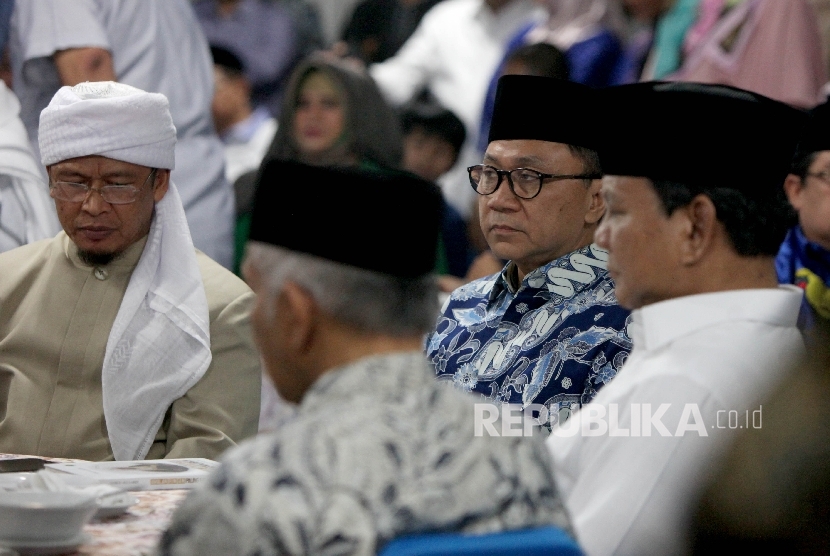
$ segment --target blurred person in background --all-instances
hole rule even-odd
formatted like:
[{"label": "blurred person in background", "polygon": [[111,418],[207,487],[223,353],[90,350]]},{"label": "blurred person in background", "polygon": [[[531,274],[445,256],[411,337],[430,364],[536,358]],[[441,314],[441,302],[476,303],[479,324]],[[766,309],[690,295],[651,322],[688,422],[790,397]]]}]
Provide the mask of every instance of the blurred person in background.
[{"label": "blurred person in background", "polygon": [[366,64],[381,62],[394,55],[412,34],[425,14],[441,0],[365,0],[356,6],[352,15],[343,32],[342,40],[347,44],[350,54],[359,58]]},{"label": "blurred person in background", "polygon": [[239,57],[245,68],[245,75],[251,87],[251,98],[254,107],[265,106],[273,116],[278,117],[284,88],[294,66],[299,59],[297,25],[293,15],[281,2],[270,0],[195,0],[194,10],[209,43],[232,51]]},{"label": "blurred person in background", "polygon": [[[215,87],[212,109],[214,123],[218,133],[225,146],[225,175],[229,182],[233,183],[243,174],[257,169],[273,139],[277,129],[277,122],[263,106],[253,108],[250,97],[250,84],[245,75],[243,63],[233,52],[222,47],[212,46],[211,51],[214,63]],[[246,203],[237,197],[237,207]]]},{"label": "blurred person in background", "polygon": [[188,0],[114,0],[105,2],[84,0],[16,0],[12,23],[10,54],[14,75],[14,89],[21,102],[21,116],[37,155],[38,125],[40,114],[60,87],[88,81],[117,80],[146,91],[163,93],[168,99],[178,138],[176,149],[177,168],[171,174],[179,189],[195,247],[229,269],[233,262],[234,197],[232,186],[225,180],[223,148],[213,126],[210,109],[213,96],[213,70],[208,46]]},{"label": "blurred person in background", "polygon": [[622,41],[625,23],[619,0],[540,0],[547,13],[544,21],[532,23],[519,31],[508,44],[505,53],[505,59],[516,49],[524,45],[541,43],[553,45],[566,55],[571,80],[593,87],[601,87],[619,83],[619,68],[623,54]]},{"label": "blurred person in background", "polygon": [[[433,101],[428,100],[411,103],[405,108],[401,117],[403,132],[403,169],[434,183],[454,166],[466,137],[464,126],[459,118]],[[472,254],[467,236],[466,223],[452,206],[445,202],[440,238],[439,257],[435,270],[437,274],[442,275],[442,280],[465,276],[471,261]],[[451,291],[455,287],[445,286],[441,281],[440,286],[443,291]]]},{"label": "blurred person in background", "polygon": [[[283,397],[299,405],[297,415],[274,434],[262,435],[224,457],[221,467],[180,505],[159,544],[160,556],[197,556],[205,554],[376,555],[391,539],[408,534],[457,531],[477,533],[555,525],[569,531],[569,523],[556,490],[549,458],[540,437],[474,435],[474,399],[437,383],[421,351],[423,335],[436,317],[437,293],[432,272],[441,214],[441,193],[435,185],[415,177],[276,161],[265,164],[260,179],[244,273],[258,295],[253,321],[266,370]],[[332,233],[320,233],[319,222],[326,222]],[[388,211],[388,205],[408,207],[406,211]]]},{"label": "blurred person in background", "polygon": [[745,427],[721,464],[717,467],[697,509],[691,554],[702,555],[769,553],[805,555],[822,555],[830,553],[830,424],[830,349],[830,329],[826,320],[816,323],[815,338],[809,357],[799,369],[787,376],[783,384],[764,401],[760,411],[754,412],[749,427]]},{"label": "blurred person in background", "polygon": [[465,219],[469,219],[473,210],[475,194],[470,188],[465,168],[480,161],[480,156],[475,147],[482,109],[489,81],[503,55],[507,42],[532,18],[540,15],[540,8],[531,0],[444,0],[426,13],[414,33],[394,56],[380,63],[370,66],[369,71],[388,101],[394,106],[401,106],[412,100],[426,87],[440,104],[458,116],[466,126],[467,138],[459,160],[451,171],[445,175],[440,184],[447,200]]},{"label": "blurred person in background", "polygon": [[699,14],[694,26],[687,32],[683,45],[683,61],[677,72],[667,78],[674,80],[730,85],[761,94],[797,107],[811,108],[823,100],[821,90],[827,80],[827,72],[816,11],[809,0],[700,0]]},{"label": "blurred person in background", "polygon": [[622,78],[624,82],[646,81],[664,79],[679,68],[683,60],[683,46],[687,34],[699,16],[700,0],[621,0],[625,11],[631,18],[635,29],[627,47],[627,58],[623,62],[628,65]]},{"label": "blurred person in background", "polygon": [[816,10],[808,0],[622,0],[629,13],[653,29],[647,49],[640,48],[640,61],[631,64],[633,78],[645,80],[659,79],[732,85],[802,108],[811,108],[822,101],[820,90],[828,80]]},{"label": "blurred person in background", "polygon": [[43,177],[43,171],[34,158],[28,137],[19,115],[20,105],[15,95],[0,81],[0,253],[38,240],[54,237],[61,229],[53,203],[49,196],[49,188]]},{"label": "blurred person in background", "polygon": [[[340,61],[320,56],[315,56],[296,67],[283,98],[282,114],[277,132],[265,155],[263,163],[272,160],[293,160],[321,166],[356,166],[368,169],[396,169],[400,167],[403,149],[400,125],[397,115],[386,103],[370,77]],[[241,261],[249,227],[255,192],[256,172],[249,172],[238,179],[235,185],[238,197],[250,201],[238,209],[236,240],[236,269]]]},{"label": "blurred person in background", "polygon": [[[5,83],[0,82],[0,253],[42,239],[53,237],[61,228],[41,169],[35,160],[27,133],[20,117],[20,104],[16,96]],[[14,4],[13,0],[0,3],[0,57],[5,55]]]},{"label": "blurred person in background", "polygon": [[818,321],[830,321],[830,104],[824,103],[813,110],[798,147],[791,172],[783,185],[790,204],[798,214],[798,224],[789,231],[778,253],[776,264],[779,282],[789,284],[796,284],[805,291],[800,327],[808,331],[814,328]]}]

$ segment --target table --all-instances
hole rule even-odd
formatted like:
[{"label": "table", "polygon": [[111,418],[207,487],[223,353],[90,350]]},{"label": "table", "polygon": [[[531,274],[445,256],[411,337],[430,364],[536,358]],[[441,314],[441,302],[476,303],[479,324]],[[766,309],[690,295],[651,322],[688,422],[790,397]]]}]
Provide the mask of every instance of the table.
[{"label": "table", "polygon": [[158,491],[141,491],[131,492],[140,501],[130,508],[126,514],[108,519],[87,524],[83,530],[94,538],[90,543],[82,546],[76,554],[87,556],[142,556],[151,554],[163,531],[167,528],[173,512],[187,494],[187,490],[160,490]]},{"label": "table", "polygon": [[[98,556],[142,556],[151,554],[162,533],[167,527],[174,511],[187,494],[189,490],[158,490],[154,491],[137,491],[131,492],[139,501],[124,514],[106,520],[90,522],[83,530],[93,538],[90,542],[81,546],[76,552],[68,553],[69,555]],[[27,457],[13,454],[0,454],[0,459]],[[52,461],[75,461],[57,458],[42,458]]]}]

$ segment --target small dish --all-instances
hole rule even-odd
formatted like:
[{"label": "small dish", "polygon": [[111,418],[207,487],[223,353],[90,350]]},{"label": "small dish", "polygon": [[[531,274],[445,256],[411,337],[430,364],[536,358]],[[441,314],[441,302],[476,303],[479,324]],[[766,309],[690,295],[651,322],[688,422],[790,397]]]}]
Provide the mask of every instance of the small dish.
[{"label": "small dish", "polygon": [[93,518],[96,520],[106,519],[119,516],[126,512],[132,506],[138,503],[138,498],[127,492],[118,492],[111,494],[102,496],[97,499],[98,509]]},{"label": "small dish", "polygon": [[84,524],[90,519],[97,509],[97,504],[94,496],[69,492],[43,492],[19,491],[3,493],[0,497],[0,539],[7,544],[12,540],[29,543],[43,543],[60,542],[77,537],[80,533]]},{"label": "small dish", "polygon": [[74,551],[81,545],[91,541],[91,536],[81,532],[68,539],[63,539],[47,541],[39,540],[31,540],[27,541],[10,539],[8,540],[0,539],[0,546],[7,547],[15,551],[22,556],[51,556],[69,553]]}]

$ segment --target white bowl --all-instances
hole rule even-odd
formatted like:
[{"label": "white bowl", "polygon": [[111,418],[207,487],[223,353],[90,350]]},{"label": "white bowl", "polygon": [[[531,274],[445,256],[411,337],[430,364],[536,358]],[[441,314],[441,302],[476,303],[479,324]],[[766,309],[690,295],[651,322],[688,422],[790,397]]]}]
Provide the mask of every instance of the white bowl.
[{"label": "white bowl", "polygon": [[78,536],[84,524],[90,519],[97,509],[97,504],[94,497],[87,494],[68,492],[20,492],[0,492],[0,540],[29,542],[40,541],[59,541]]}]

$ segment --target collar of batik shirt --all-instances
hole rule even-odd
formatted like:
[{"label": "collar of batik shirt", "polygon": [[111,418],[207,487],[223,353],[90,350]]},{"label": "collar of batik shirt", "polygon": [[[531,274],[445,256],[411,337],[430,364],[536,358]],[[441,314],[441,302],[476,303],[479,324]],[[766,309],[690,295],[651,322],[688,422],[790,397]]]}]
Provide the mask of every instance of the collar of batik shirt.
[{"label": "collar of batik shirt", "polygon": [[604,277],[607,273],[607,264],[608,256],[607,251],[600,248],[595,244],[591,244],[562,256],[528,273],[517,287],[515,283],[516,275],[515,264],[511,261],[506,265],[496,280],[490,294],[489,303],[495,303],[506,290],[513,296],[526,287],[543,291],[552,296],[560,296],[566,299],[572,297],[591,285],[600,277]]}]

